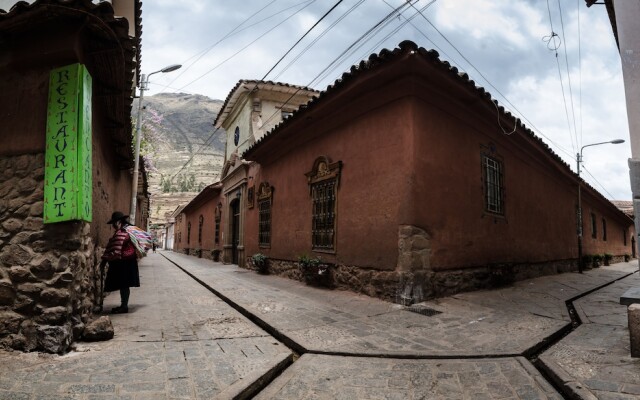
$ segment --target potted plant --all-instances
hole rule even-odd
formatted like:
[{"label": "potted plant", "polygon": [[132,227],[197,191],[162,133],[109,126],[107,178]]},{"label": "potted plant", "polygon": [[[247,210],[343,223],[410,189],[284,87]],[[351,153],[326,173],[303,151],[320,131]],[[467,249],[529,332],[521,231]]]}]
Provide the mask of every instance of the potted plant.
[{"label": "potted plant", "polygon": [[603,257],[603,256],[599,254],[595,254],[592,258],[592,266],[595,268],[600,267]]},{"label": "potted plant", "polygon": [[211,253],[213,261],[218,262],[220,261],[220,256],[221,252],[219,249],[215,249],[211,251]]},{"label": "potted plant", "polygon": [[630,256],[629,254],[625,254],[624,256],[624,260],[625,262],[629,262],[631,257]]},{"label": "potted plant", "polygon": [[265,255],[261,253],[257,253],[252,255],[251,259],[254,266],[259,273],[266,274],[268,271],[268,257]]},{"label": "potted plant", "polygon": [[605,266],[609,266],[611,261],[613,257],[613,255],[608,253],[605,253],[604,256],[603,261],[604,259],[604,264]]},{"label": "potted plant", "polygon": [[319,285],[327,287],[330,286],[330,268],[329,264],[323,263],[321,257],[311,257],[305,254],[298,257],[298,267],[306,283],[312,285]]},{"label": "potted plant", "polygon": [[591,255],[587,254],[586,254],[582,256],[582,266],[586,268],[591,267],[593,262],[593,258]]}]

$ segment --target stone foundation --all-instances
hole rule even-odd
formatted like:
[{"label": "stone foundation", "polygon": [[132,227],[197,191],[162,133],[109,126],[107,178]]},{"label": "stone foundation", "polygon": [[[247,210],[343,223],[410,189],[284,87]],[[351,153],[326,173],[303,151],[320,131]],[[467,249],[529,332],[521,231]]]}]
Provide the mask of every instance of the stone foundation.
[{"label": "stone foundation", "polygon": [[[383,271],[344,265],[333,265],[331,269],[333,288],[351,291],[393,302],[406,305],[434,298],[448,296],[458,293],[486,289],[499,288],[517,281],[546,275],[577,271],[577,265],[575,260],[562,260],[544,263],[530,264],[503,264],[446,271],[419,271],[411,272]],[[269,273],[295,280],[304,281],[295,261],[274,259],[269,259]],[[247,269],[254,269],[249,259],[246,260]],[[411,292],[407,293],[407,288],[411,288]]]},{"label": "stone foundation", "polygon": [[27,351],[36,350],[58,353],[66,351],[74,338],[79,337],[92,312],[96,279],[94,245],[90,237],[90,224],[82,222],[71,222],[43,225],[44,154],[0,158],[0,346]]}]

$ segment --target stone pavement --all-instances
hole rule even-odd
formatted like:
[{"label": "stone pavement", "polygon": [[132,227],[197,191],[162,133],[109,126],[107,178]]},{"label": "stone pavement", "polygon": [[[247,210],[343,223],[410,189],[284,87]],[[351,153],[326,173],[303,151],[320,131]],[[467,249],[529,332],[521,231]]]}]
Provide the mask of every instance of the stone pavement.
[{"label": "stone pavement", "polygon": [[[63,356],[33,353],[0,352],[0,399],[79,399],[83,400],[114,399],[197,399],[232,398],[244,392],[250,385],[277,371],[290,363],[293,355],[290,350],[249,321],[158,254],[152,254],[140,263],[141,287],[132,289],[129,314],[111,315],[116,337],[110,341],[95,343],[79,343],[76,350]],[[105,300],[105,311],[119,304],[119,293],[113,292]]]},{"label": "stone pavement", "polygon": [[[554,399],[563,398],[530,362],[551,341],[572,328],[566,301],[637,271],[637,263],[624,263],[579,274],[574,273],[531,279],[500,290],[467,293],[419,304],[420,310],[431,309],[430,316],[412,312],[401,306],[344,291],[317,289],[289,279],[261,275],[233,266],[164,251],[145,258],[141,264],[142,287],[133,289],[129,314],[111,316],[117,337],[108,342],[79,344],[77,350],[64,356],[0,352],[0,399],[184,399],[245,398],[255,395],[261,399]],[[622,353],[625,331],[620,319],[625,306],[613,307],[625,287],[638,284],[636,273],[573,303],[585,324],[545,352],[538,360],[561,387],[587,387],[577,395],[631,395],[640,371],[636,363]],[[590,325],[609,328],[604,334],[587,331],[588,347],[579,336],[575,345],[569,341]],[[608,346],[616,351],[616,361],[591,355],[580,358],[586,352],[606,352]],[[590,376],[578,369],[580,362],[591,366],[596,358],[603,366]],[[106,310],[118,304],[117,292],[107,297]]]}]

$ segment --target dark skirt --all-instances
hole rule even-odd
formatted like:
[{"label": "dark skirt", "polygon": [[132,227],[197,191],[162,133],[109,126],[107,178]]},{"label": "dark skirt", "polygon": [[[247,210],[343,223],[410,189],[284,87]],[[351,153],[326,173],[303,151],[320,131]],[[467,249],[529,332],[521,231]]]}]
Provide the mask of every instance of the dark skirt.
[{"label": "dark skirt", "polygon": [[140,283],[138,266],[136,258],[131,260],[125,260],[109,261],[109,266],[106,277],[104,291],[106,292],[110,292],[129,287],[139,287]]}]

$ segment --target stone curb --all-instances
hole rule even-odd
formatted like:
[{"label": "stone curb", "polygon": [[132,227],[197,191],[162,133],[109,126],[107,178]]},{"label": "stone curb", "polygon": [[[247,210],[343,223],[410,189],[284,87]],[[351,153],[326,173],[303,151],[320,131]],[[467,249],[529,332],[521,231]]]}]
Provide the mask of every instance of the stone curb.
[{"label": "stone curb", "polygon": [[238,400],[251,399],[256,395],[284,371],[293,364],[294,356],[291,352],[287,355],[283,354],[275,365],[265,373],[261,371],[257,371],[248,376],[237,381],[223,391],[216,395],[216,399],[229,399]]},{"label": "stone curb", "polygon": [[598,398],[588,389],[580,383],[575,381],[571,375],[567,373],[564,369],[549,357],[541,355],[536,363],[540,369],[544,370],[546,374],[550,377],[559,388],[563,389],[562,393],[569,396],[570,399],[581,400],[597,400]]}]

